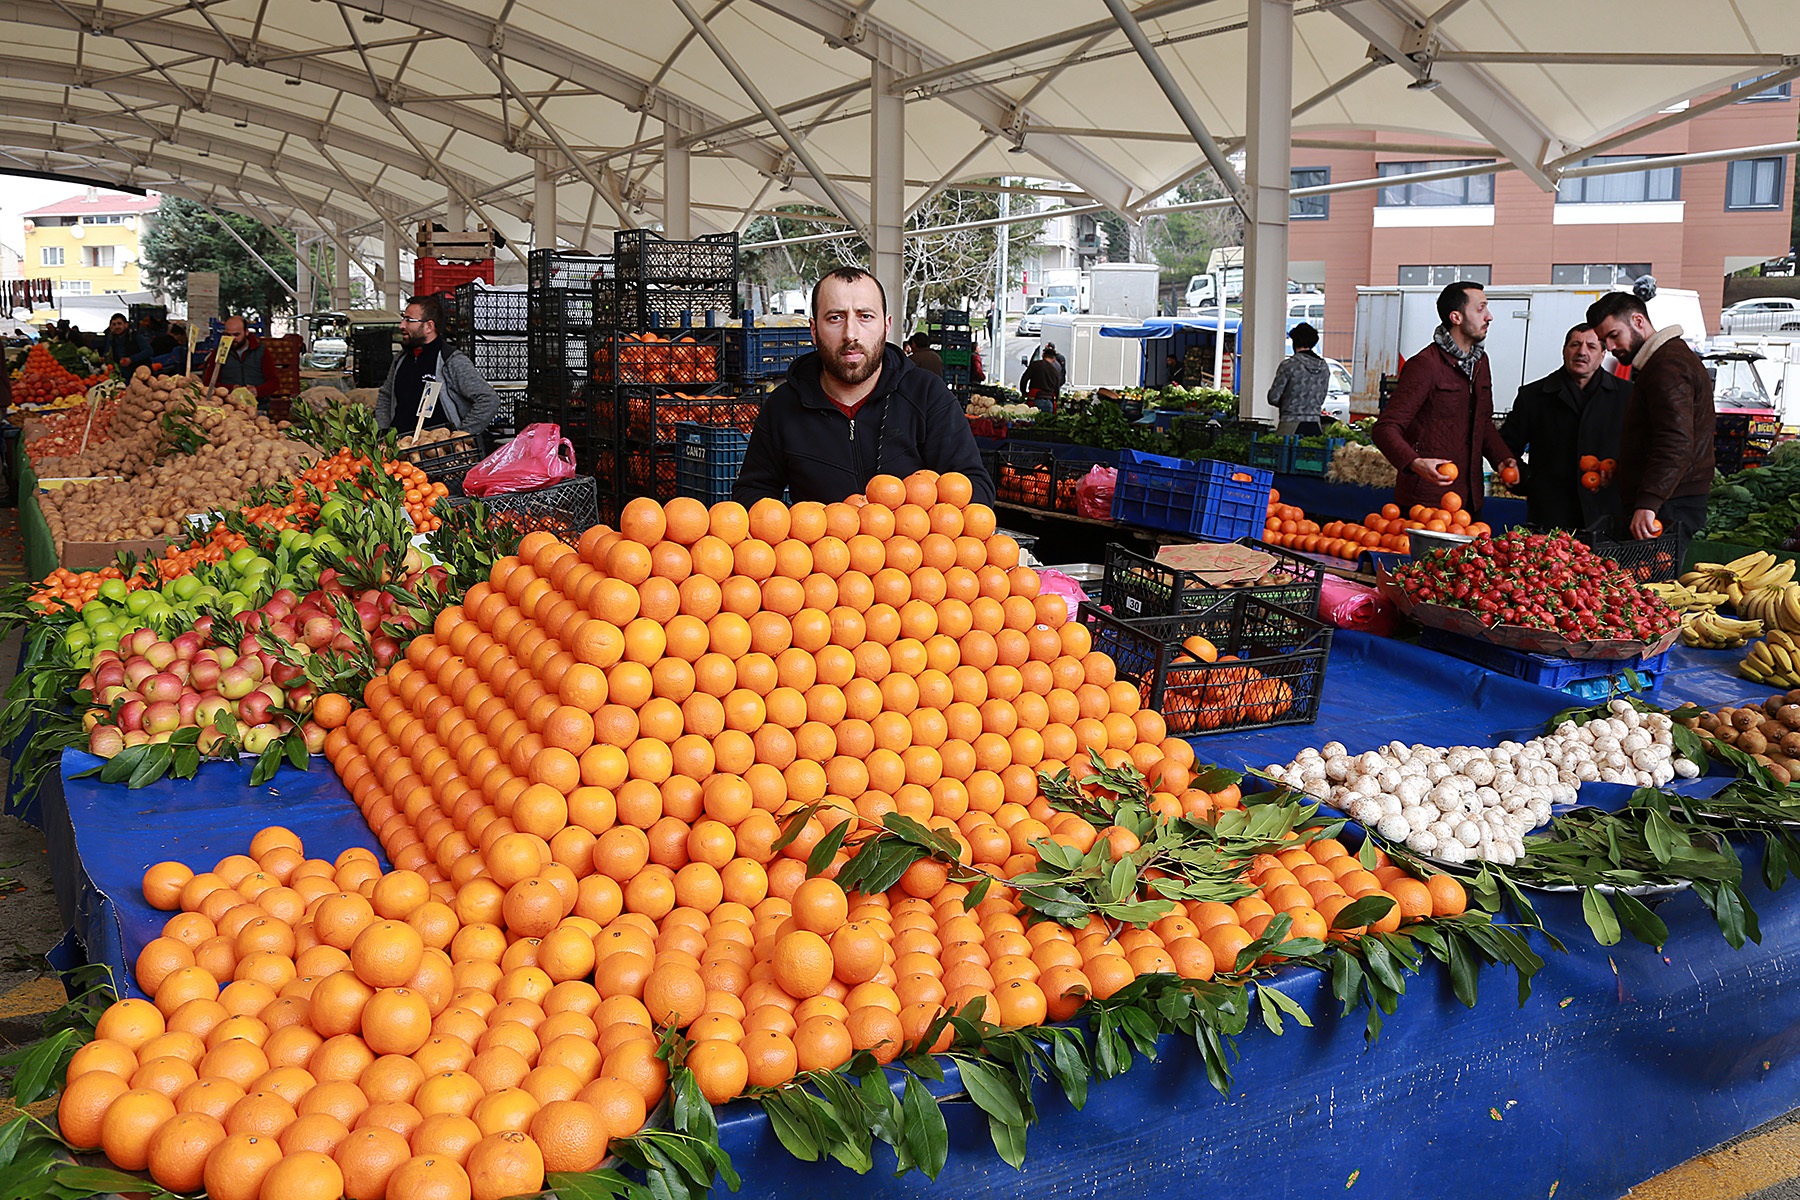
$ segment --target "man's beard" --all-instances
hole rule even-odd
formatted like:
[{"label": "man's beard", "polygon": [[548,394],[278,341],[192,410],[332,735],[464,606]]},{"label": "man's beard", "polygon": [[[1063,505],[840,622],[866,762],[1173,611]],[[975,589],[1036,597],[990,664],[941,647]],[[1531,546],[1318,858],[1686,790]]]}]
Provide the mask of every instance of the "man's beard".
[{"label": "man's beard", "polygon": [[[824,356],[823,364],[826,371],[841,384],[854,385],[867,381],[880,369],[884,358],[883,354],[872,352],[859,344],[851,343],[840,347],[830,355]],[[859,350],[865,355],[860,365],[852,365],[843,361],[842,355],[849,350]]]},{"label": "man's beard", "polygon": [[1629,344],[1624,351],[1614,350],[1614,357],[1623,364],[1628,365],[1632,363],[1636,353],[1640,350],[1648,339],[1633,329],[1627,329]]},{"label": "man's beard", "polygon": [[407,331],[402,334],[402,344],[409,349],[416,349],[428,344],[428,338],[421,331]]}]

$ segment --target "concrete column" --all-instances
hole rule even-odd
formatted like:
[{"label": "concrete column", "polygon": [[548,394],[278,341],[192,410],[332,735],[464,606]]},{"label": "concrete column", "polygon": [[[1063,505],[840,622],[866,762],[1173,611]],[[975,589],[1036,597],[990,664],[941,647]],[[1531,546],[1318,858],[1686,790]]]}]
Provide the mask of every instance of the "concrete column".
[{"label": "concrete column", "polygon": [[472,228],[469,211],[454,189],[446,187],[445,192],[446,213],[443,223],[447,230],[454,232],[462,231]]},{"label": "concrete column", "polygon": [[1246,189],[1250,202],[1250,219],[1246,225],[1244,314],[1247,330],[1239,345],[1240,414],[1269,417],[1266,395],[1284,354],[1288,263],[1292,117],[1293,0],[1248,0],[1248,96]]},{"label": "concrete column", "polygon": [[383,286],[382,290],[384,307],[400,311],[403,300],[410,290],[408,281],[402,279],[400,274],[401,248],[397,234],[389,228],[384,239]]},{"label": "concrete column", "polygon": [[690,150],[679,142],[680,131],[672,125],[664,129],[664,235],[673,240],[687,240],[693,238],[691,212],[691,171]]},{"label": "concrete column", "polygon": [[557,219],[558,207],[557,180],[548,163],[543,157],[538,157],[534,164],[533,248],[538,249],[554,249],[557,244]]},{"label": "concrete column", "polygon": [[891,90],[898,72],[878,60],[871,67],[871,185],[870,223],[872,251],[871,270],[886,292],[889,312],[893,316],[892,340],[898,344],[912,331],[907,326],[909,309],[906,298],[903,241],[905,218],[905,162],[904,98]]},{"label": "concrete column", "polygon": [[316,310],[314,273],[311,269],[311,256],[314,251],[313,245],[304,243],[296,248],[296,288],[298,309],[301,314]]},{"label": "concrete column", "polygon": [[334,277],[332,289],[333,307],[340,312],[351,308],[351,291],[350,280],[351,266],[348,256],[340,249],[334,249]]}]

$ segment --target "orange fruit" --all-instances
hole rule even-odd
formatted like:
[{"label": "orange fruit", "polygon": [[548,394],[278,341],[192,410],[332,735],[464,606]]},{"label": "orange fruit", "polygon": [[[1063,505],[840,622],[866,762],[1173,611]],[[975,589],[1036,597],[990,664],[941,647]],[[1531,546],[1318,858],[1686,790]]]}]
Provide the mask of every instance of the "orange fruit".
[{"label": "orange fruit", "polygon": [[275,1139],[261,1135],[240,1133],[228,1136],[207,1157],[203,1172],[203,1187],[210,1200],[258,1200],[264,1180],[284,1157]]},{"label": "orange fruit", "polygon": [[343,1177],[343,1195],[346,1200],[382,1200],[387,1195],[390,1179],[412,1155],[407,1140],[395,1131],[379,1126],[352,1131],[338,1146],[332,1156]]},{"label": "orange fruit", "polygon": [[113,1164],[125,1170],[140,1171],[146,1167],[151,1139],[161,1125],[176,1115],[173,1102],[161,1093],[142,1088],[126,1090],[110,1102],[100,1123],[100,1145]]}]

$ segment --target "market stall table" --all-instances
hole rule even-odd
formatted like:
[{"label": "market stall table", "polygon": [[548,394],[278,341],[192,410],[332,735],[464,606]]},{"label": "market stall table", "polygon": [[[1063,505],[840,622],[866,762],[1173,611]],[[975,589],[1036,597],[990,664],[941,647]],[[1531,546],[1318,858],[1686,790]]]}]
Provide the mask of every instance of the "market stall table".
[{"label": "market stall table", "polygon": [[[722,1111],[721,1140],[745,1178],[744,1196],[821,1195],[850,1188],[860,1195],[1089,1195],[1126,1186],[1147,1196],[1238,1196],[1247,1175],[1282,1194],[1316,1195],[1353,1185],[1374,1196],[1454,1189],[1462,1197],[1545,1195],[1612,1198],[1636,1182],[1791,1109],[1800,1095],[1800,995],[1788,983],[1800,963],[1800,901],[1745,885],[1762,918],[1763,943],[1732,951],[1692,894],[1677,895],[1660,908],[1672,935],[1661,952],[1631,942],[1601,949],[1588,938],[1575,900],[1548,896],[1540,909],[1570,953],[1548,953],[1532,999],[1520,1010],[1512,978],[1489,971],[1473,1013],[1452,998],[1444,971],[1429,966],[1373,1048],[1365,1048],[1361,1014],[1340,1021],[1321,976],[1298,971],[1276,981],[1314,1015],[1312,1030],[1291,1022],[1280,1038],[1257,1026],[1241,1037],[1231,1098],[1214,1093],[1191,1042],[1167,1040],[1164,1060],[1092,1088],[1085,1110],[1075,1114],[1052,1086],[1038,1087],[1041,1122],[1031,1130],[1025,1170],[1015,1174],[992,1153],[983,1116],[969,1103],[948,1103],[951,1161],[935,1186],[916,1175],[894,1180],[884,1151],[869,1177],[789,1158],[754,1105],[736,1104]],[[45,805],[57,871],[80,872],[79,930],[93,960],[107,963],[124,983],[137,948],[158,932],[165,916],[144,904],[137,883],[145,866],[170,857],[204,865],[243,848],[258,827],[283,823],[322,856],[375,841],[322,759],[307,774],[284,769],[268,786],[248,788],[248,767],[208,764],[197,779],[128,792],[74,776],[97,761],[72,751],[62,763],[62,800]],[[1468,740],[1531,736],[1566,698],[1403,643],[1341,633],[1329,667],[1332,684],[1318,724],[1199,739],[1202,761],[1268,762],[1322,741]],[[1698,654],[1672,675],[1682,696],[1737,698],[1744,689]]]}]

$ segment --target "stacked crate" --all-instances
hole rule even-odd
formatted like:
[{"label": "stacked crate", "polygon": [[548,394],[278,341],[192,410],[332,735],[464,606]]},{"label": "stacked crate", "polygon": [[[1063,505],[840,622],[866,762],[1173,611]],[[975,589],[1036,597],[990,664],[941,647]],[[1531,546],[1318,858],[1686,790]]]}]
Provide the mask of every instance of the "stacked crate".
[{"label": "stacked crate", "polygon": [[516,406],[515,423],[520,427],[539,422],[555,422],[575,447],[578,471],[599,476],[605,493],[610,476],[601,470],[611,462],[612,432],[598,418],[591,380],[597,283],[608,296],[613,267],[611,257],[543,248],[530,253],[526,328],[527,390]]},{"label": "stacked crate", "polygon": [[357,388],[379,387],[385,383],[397,351],[400,333],[399,324],[382,323],[378,324],[361,324],[351,327],[350,344],[355,384]]},{"label": "stacked crate", "polygon": [[727,355],[738,332],[723,324],[738,306],[738,252],[735,234],[715,235],[689,241],[671,241],[647,230],[625,230],[616,234],[613,277],[594,281],[590,368],[596,426],[606,433],[597,468],[606,511],[637,495],[667,501],[678,494],[681,427],[691,425],[748,432],[759,409],[727,383]]},{"label": "stacked crate", "polygon": [[469,357],[480,374],[501,396],[501,408],[488,433],[494,443],[510,439],[516,432],[517,405],[529,383],[529,289],[522,287],[491,287],[478,281],[465,284],[442,296],[449,328],[444,335],[449,344]]},{"label": "stacked crate", "polygon": [[944,364],[946,385],[966,405],[972,394],[973,343],[969,314],[966,310],[929,310],[925,331],[931,339],[930,347],[938,353]]}]

